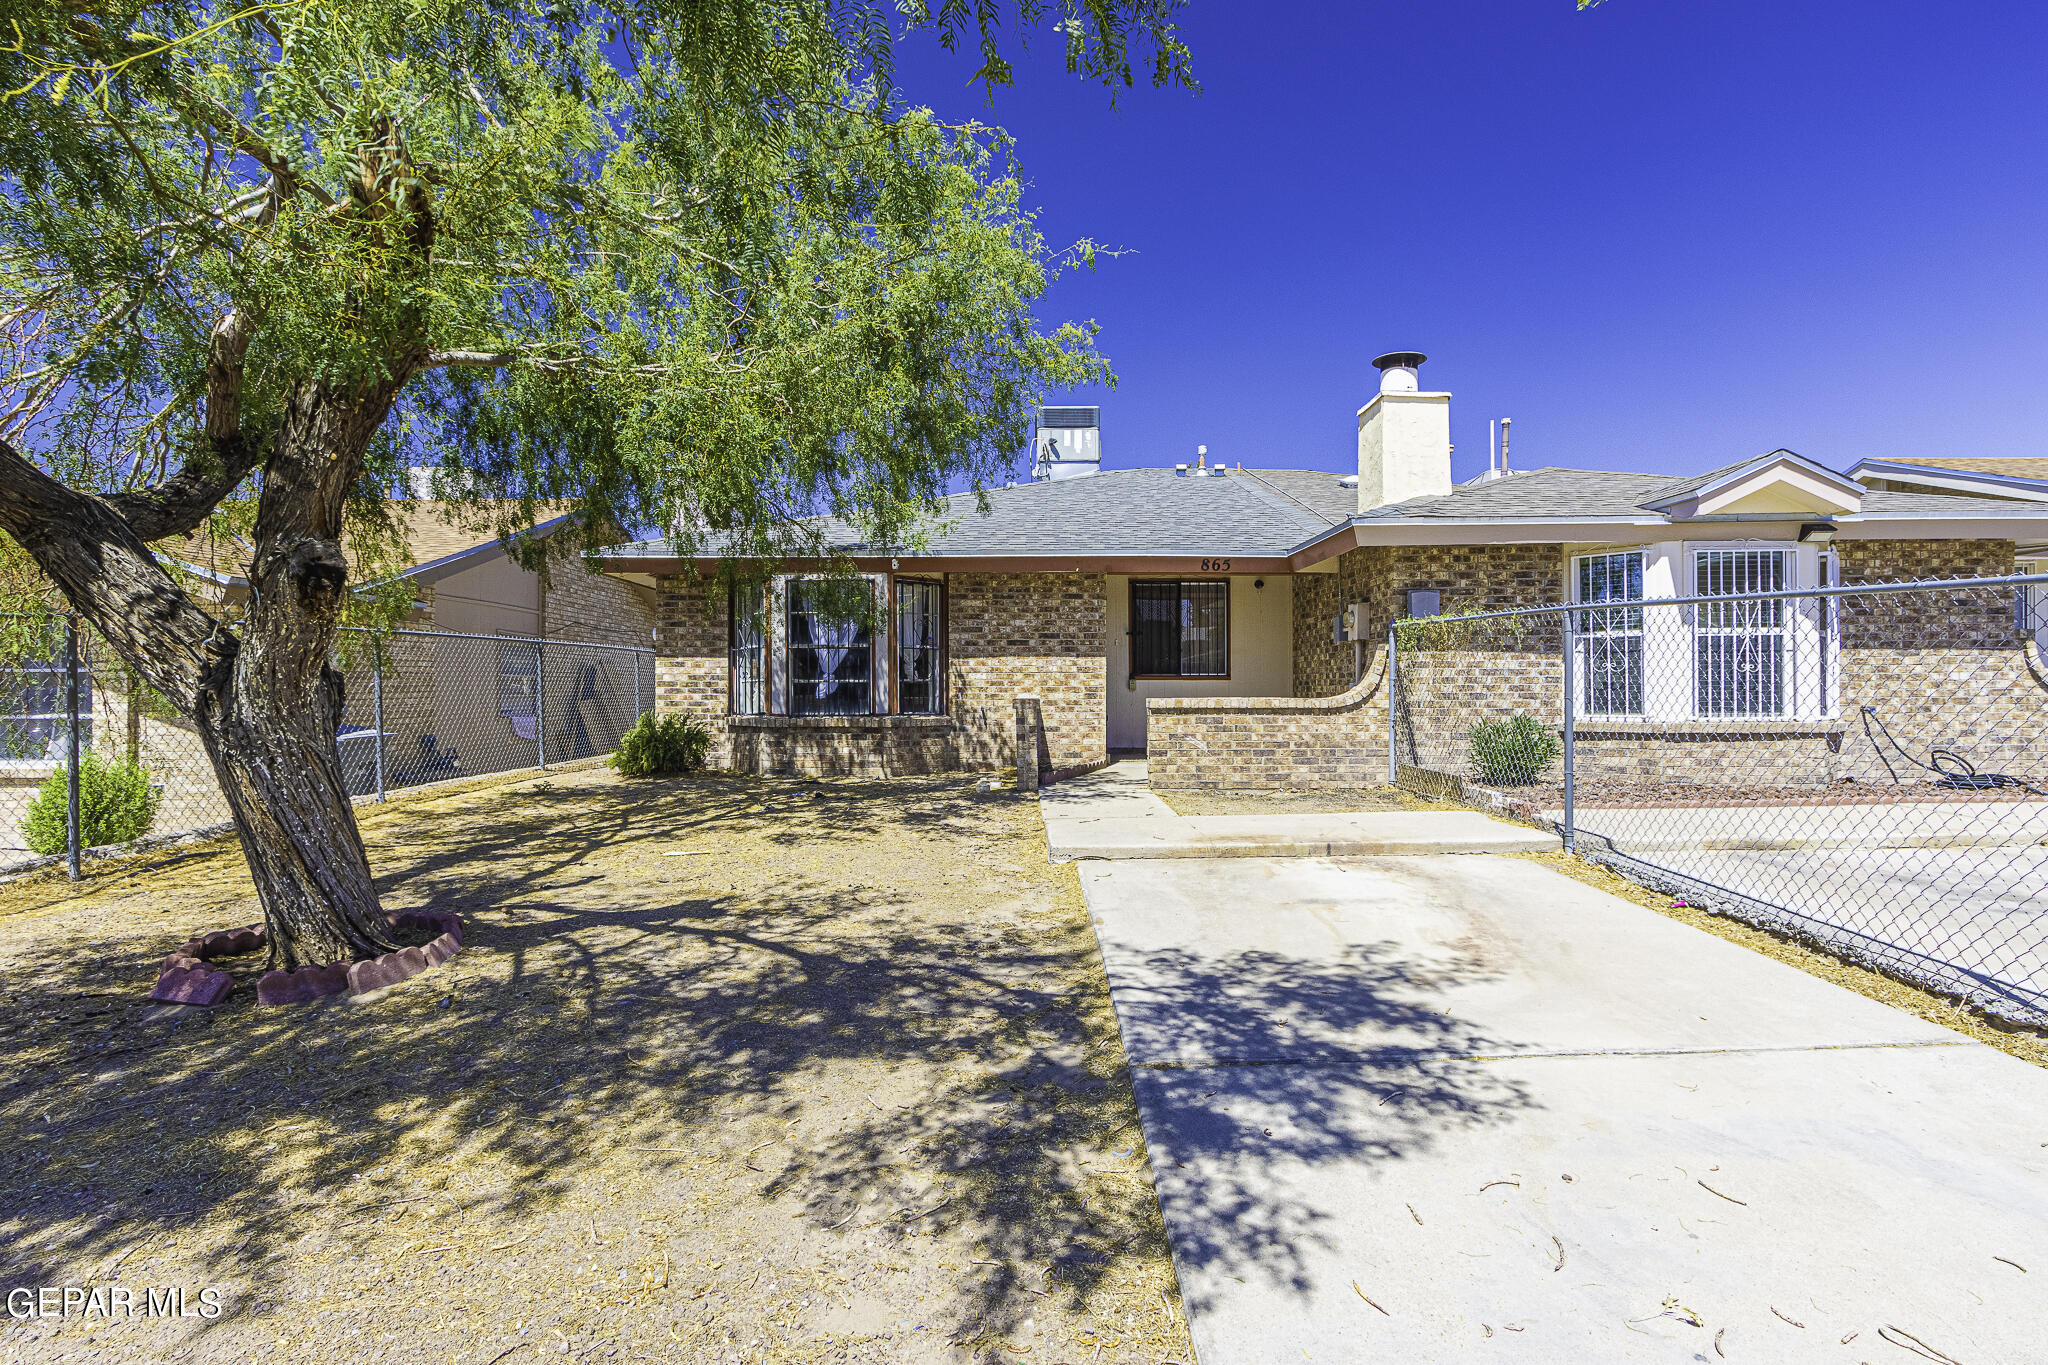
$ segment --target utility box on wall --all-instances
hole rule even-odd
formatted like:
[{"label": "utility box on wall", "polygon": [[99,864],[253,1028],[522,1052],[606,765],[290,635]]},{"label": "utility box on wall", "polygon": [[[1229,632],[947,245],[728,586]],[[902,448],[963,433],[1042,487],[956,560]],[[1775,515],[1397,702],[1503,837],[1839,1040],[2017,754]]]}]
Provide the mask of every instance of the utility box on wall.
[{"label": "utility box on wall", "polygon": [[1367,629],[1367,618],[1365,605],[1361,603],[1352,603],[1336,616],[1333,623],[1333,643],[1355,642],[1365,638]]},{"label": "utility box on wall", "polygon": [[1423,618],[1434,617],[1442,614],[1441,591],[1434,589],[1409,589],[1407,593],[1407,615],[1411,618]]}]

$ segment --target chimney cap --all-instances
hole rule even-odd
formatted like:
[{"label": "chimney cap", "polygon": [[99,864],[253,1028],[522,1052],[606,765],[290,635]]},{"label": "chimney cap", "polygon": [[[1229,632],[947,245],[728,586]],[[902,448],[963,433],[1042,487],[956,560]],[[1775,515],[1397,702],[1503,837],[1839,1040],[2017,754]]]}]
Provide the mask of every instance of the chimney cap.
[{"label": "chimney cap", "polygon": [[1396,367],[1415,368],[1426,362],[1428,356],[1416,351],[1395,351],[1378,356],[1371,362],[1374,367],[1382,371]]}]

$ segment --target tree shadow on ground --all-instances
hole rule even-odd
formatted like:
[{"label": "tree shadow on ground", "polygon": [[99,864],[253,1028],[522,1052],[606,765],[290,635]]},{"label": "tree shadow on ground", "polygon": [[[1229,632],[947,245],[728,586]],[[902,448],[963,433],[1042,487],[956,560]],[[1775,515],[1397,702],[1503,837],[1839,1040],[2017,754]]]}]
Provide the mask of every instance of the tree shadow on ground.
[{"label": "tree shadow on ground", "polygon": [[[784,1224],[767,1242],[801,1274],[859,1285],[848,1246],[870,1260],[925,1238],[955,1249],[960,1274],[924,1289],[935,1336],[971,1344],[1011,1333],[1050,1295],[1078,1312],[1131,1256],[1163,1257],[1148,1185],[1091,1178],[1083,1162],[1133,1115],[1091,935],[1021,830],[1030,808],[976,797],[965,782],[783,783],[717,779],[645,784],[574,775],[471,792],[451,811],[378,812],[364,819],[389,909],[430,903],[465,915],[464,953],[380,1000],[258,1011],[246,985],[214,1014],[147,1023],[142,998],[160,960],[189,931],[253,919],[233,851],[180,862],[176,892],[124,871],[100,874],[82,890],[17,887],[4,948],[10,1005],[5,1041],[20,1063],[0,1096],[0,1117],[24,1139],[0,1156],[13,1204],[0,1211],[0,1289],[112,1277],[151,1283],[170,1265],[240,1287],[236,1315],[186,1328],[188,1350],[237,1320],[303,1318],[319,1299],[367,1306],[394,1271],[473,1304],[475,1278],[559,1272],[597,1302],[529,1310],[579,1344],[624,1320],[641,1268],[658,1264],[679,1292],[631,1310],[680,1341],[710,1295],[742,1302],[757,1264],[721,1265],[718,1229],[749,1209]],[[389,1251],[398,1202],[437,1205],[450,1249]],[[408,1333],[442,1354],[506,1327],[475,1308]],[[534,1239],[492,1261],[463,1229],[510,1227]],[[790,1346],[821,1328],[824,1297],[773,1329]],[[307,1266],[323,1254],[340,1264],[315,1290]],[[175,899],[166,915],[132,902]]]},{"label": "tree shadow on ground", "polygon": [[1316,1252],[1332,1248],[1330,1216],[1309,1189],[1331,1168],[1401,1161],[1423,1154],[1451,1129],[1508,1123],[1537,1104],[1523,1084],[1479,1059],[1519,1050],[1441,1007],[1445,991],[1499,975],[1478,952],[1454,950],[1427,961],[1383,942],[1346,944],[1333,960],[1304,960],[1265,950],[1217,955],[1167,947],[1118,962],[1120,979],[1147,983],[1119,995],[1118,1004],[1179,1267],[1204,1273],[1180,1286],[1192,1313],[1211,1306],[1200,1285],[1228,1277],[1306,1294],[1312,1287],[1305,1268]]},{"label": "tree shadow on ground", "polygon": [[[71,1282],[232,1284],[230,1315],[176,1328],[181,1359],[218,1358],[297,1333],[346,1358],[490,1359],[517,1319],[560,1337],[575,1359],[609,1341],[677,1359],[818,1359],[820,1333],[867,1344],[864,1359],[981,1359],[1055,1309],[1089,1322],[1108,1359],[1155,1359],[1186,1349],[1170,1303],[1149,1327],[1136,1300],[1171,1284],[1124,1060],[1094,941],[1065,872],[1047,867],[1030,806],[979,797],[960,779],[809,783],[717,778],[632,784],[592,772],[486,787],[364,814],[388,908],[451,907],[470,925],[460,957],[377,1000],[258,1011],[246,986],[214,1014],[148,1023],[142,997],[163,955],[191,932],[254,919],[238,852],[214,850],[157,870],[109,866],[78,891],[50,882],[0,893],[0,949],[10,1005],[0,1040],[18,1064],[0,1094],[0,1119],[21,1139],[0,1155],[0,1289]],[[1137,1027],[1171,1032],[1205,1056],[1253,1062],[1365,1021],[1417,1030],[1445,1053],[1474,1048],[1468,1029],[1426,1008],[1427,974],[1376,946],[1332,967],[1253,957],[1219,964],[1165,956],[1152,965],[1165,984]],[[1436,1063],[1392,1106],[1363,1070],[1231,1067],[1230,1100],[1182,1139],[1188,1166],[1266,1143],[1277,1113],[1292,1157],[1402,1156],[1444,1123],[1490,1122],[1526,1100],[1453,1063]],[[1206,1191],[1215,1218],[1180,1254],[1298,1280],[1300,1249],[1319,1234],[1313,1214],[1246,1183]],[[922,1297],[929,1333],[891,1336],[855,1312],[869,1300],[893,1320]]]}]

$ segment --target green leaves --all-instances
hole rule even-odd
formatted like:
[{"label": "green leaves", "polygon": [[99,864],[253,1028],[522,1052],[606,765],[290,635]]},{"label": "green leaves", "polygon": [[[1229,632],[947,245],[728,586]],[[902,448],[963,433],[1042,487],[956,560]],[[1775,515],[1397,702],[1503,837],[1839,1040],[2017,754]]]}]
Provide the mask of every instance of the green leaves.
[{"label": "green leaves", "polygon": [[[915,539],[917,520],[952,482],[995,480],[1024,440],[1031,407],[1046,391],[1109,377],[1090,325],[1043,327],[1032,311],[1058,270],[1092,263],[1092,246],[1054,253],[1037,233],[1000,131],[945,123],[896,99],[889,12],[870,0],[618,0],[609,4],[356,0],[346,5],[155,0],[94,17],[61,0],[31,0],[1,39],[0,242],[0,432],[66,480],[106,492],[148,485],[228,436],[266,450],[309,387],[354,391],[397,385],[396,415],[381,446],[350,436],[337,482],[370,490],[369,465],[437,464],[509,533],[563,500],[585,508],[579,531],[546,542],[563,553],[632,532],[671,529],[703,551],[780,556],[818,549],[802,517],[834,511],[876,544]],[[1050,26],[1077,73],[1115,88],[1150,51],[1154,83],[1189,80],[1168,0],[1019,0],[1009,38]],[[907,10],[909,30],[979,41],[990,88],[1008,81],[999,6]],[[234,348],[218,332],[230,313],[239,320]]]}]

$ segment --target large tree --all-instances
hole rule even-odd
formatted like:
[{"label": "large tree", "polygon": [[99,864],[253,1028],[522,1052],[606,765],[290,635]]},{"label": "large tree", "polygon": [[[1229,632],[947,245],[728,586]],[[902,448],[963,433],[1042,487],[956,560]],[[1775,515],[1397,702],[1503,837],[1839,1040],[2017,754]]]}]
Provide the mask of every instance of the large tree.
[{"label": "large tree", "polygon": [[[727,552],[773,556],[801,548],[801,514],[831,510],[885,539],[901,535],[951,480],[988,478],[1018,442],[1037,394],[1103,373],[1087,328],[1040,329],[1031,311],[1061,261],[1035,232],[1001,134],[905,105],[890,88],[893,45],[919,30],[979,48],[978,78],[994,89],[1010,79],[998,22],[1058,35],[1071,71],[1129,85],[1135,56],[1158,84],[1186,78],[1171,0],[1021,0],[1014,8],[804,0],[303,0],[154,3],[28,0],[0,28],[0,318],[0,524],[126,664],[196,725],[234,815],[280,966],[362,958],[392,946],[336,758],[342,682],[329,664],[350,582],[340,542],[346,519],[370,513],[402,464],[432,459],[442,491],[495,511],[507,533],[548,503],[582,508],[571,550],[632,527],[718,535]],[[254,512],[247,613],[230,625],[193,600],[149,546],[199,529],[226,504]]]}]

